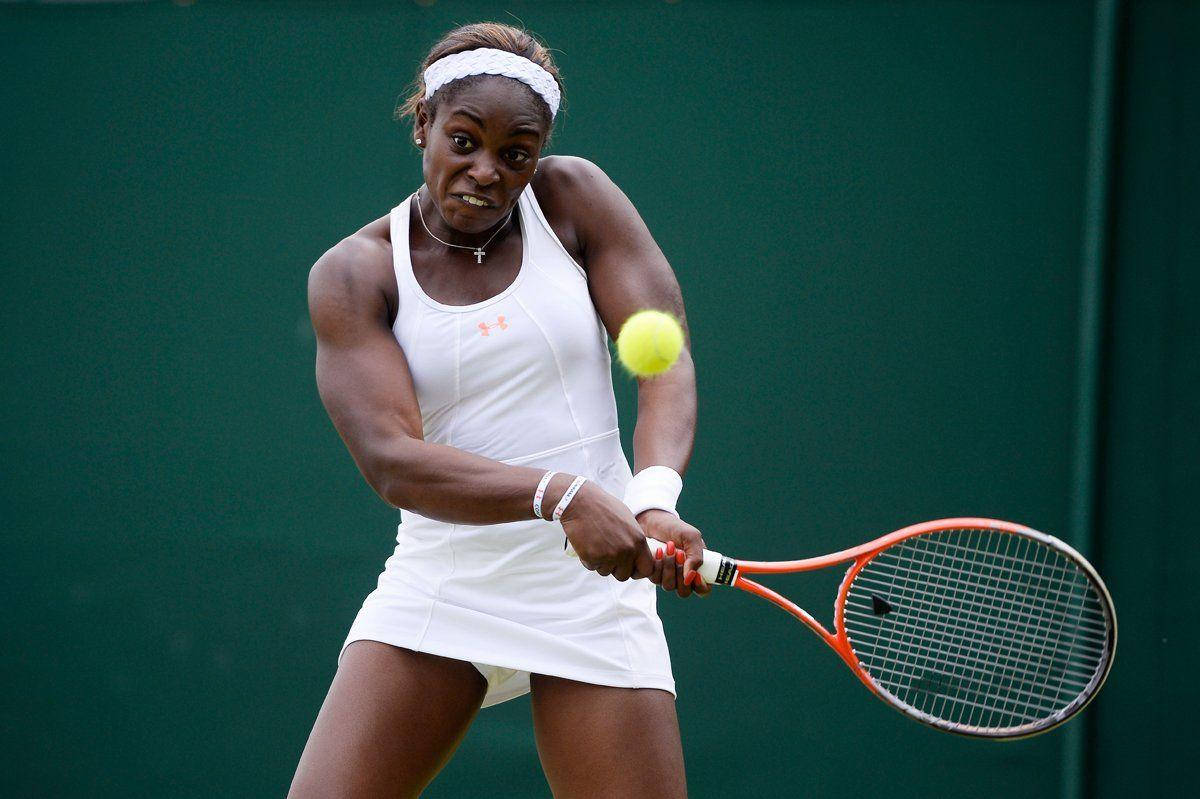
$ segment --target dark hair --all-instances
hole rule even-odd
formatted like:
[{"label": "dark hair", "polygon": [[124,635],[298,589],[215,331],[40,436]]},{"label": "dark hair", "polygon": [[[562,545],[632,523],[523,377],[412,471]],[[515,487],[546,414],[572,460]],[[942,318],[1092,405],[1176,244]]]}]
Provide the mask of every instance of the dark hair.
[{"label": "dark hair", "polygon": [[[525,57],[551,74],[562,89],[562,81],[548,48],[527,31],[501,23],[483,22],[458,27],[445,34],[431,49],[421,64],[413,89],[405,101],[395,109],[395,118],[401,120],[407,116],[415,116],[419,105],[424,99],[425,87],[423,77],[424,70],[437,60],[455,53],[486,47],[510,52]],[[484,76],[478,75],[454,81],[434,94],[426,103],[426,112],[431,120],[436,112],[437,105]],[[542,102],[541,108],[547,131],[551,129],[553,121],[547,106]]]}]

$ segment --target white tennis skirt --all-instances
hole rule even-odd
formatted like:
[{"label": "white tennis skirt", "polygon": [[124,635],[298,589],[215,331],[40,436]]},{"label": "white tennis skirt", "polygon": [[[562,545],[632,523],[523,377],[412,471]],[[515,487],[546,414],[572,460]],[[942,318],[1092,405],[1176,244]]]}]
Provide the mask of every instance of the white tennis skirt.
[{"label": "white tennis skirt", "polygon": [[376,588],[365,600],[342,649],[357,640],[373,640],[412,650],[473,662],[489,682],[484,708],[529,692],[530,673],[546,674],[599,685],[659,689],[675,694],[668,650],[656,608],[656,586],[646,580],[620,581],[591,572],[563,552],[562,525],[536,520],[482,526],[452,525],[403,511],[395,552],[388,560]]}]

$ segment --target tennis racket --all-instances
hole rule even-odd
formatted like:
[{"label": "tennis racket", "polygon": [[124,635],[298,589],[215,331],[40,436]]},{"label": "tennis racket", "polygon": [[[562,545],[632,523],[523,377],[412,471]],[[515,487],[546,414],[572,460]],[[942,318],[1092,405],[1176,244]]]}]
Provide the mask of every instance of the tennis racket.
[{"label": "tennis racket", "polygon": [[[1111,667],[1117,639],[1116,615],[1109,593],[1094,568],[1075,550],[1052,536],[1009,522],[980,518],[951,518],[909,526],[862,545],[820,557],[778,562],[737,560],[706,549],[700,575],[711,585],[731,586],[767,599],[804,623],[833,649],[873,694],[911,718],[947,732],[991,738],[1020,738],[1040,733],[1062,724],[1084,708],[1101,687]],[[794,602],[745,576],[810,571],[849,562],[835,599],[832,632]],[[652,551],[662,543],[650,541]]]}]

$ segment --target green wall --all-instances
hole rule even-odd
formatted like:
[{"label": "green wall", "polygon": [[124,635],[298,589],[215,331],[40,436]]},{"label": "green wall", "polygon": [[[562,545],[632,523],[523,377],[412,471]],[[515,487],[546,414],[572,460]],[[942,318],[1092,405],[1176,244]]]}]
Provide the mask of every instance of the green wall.
[{"label": "green wall", "polygon": [[[1180,709],[1198,703],[1186,664],[1197,662],[1191,581],[1200,553],[1183,501],[1197,486],[1198,329],[1198,3],[1125,2],[1118,16],[1110,156],[1091,164],[1093,3],[683,3],[261,3],[0,5],[0,142],[3,359],[0,363],[5,555],[0,794],[7,796],[277,796],[283,794],[333,671],[341,639],[392,547],[397,515],[366,488],[316,398],[304,289],[307,267],[331,244],[397,203],[419,183],[419,158],[389,114],[428,45],[455,22],[519,18],[557,49],[568,103],[551,151],[591,157],[629,193],[677,271],[689,309],[701,397],[700,432],[681,507],[717,549],[762,559],[823,553],[929,517],[974,514],[1011,518],[1065,536],[1087,495],[1093,495],[1092,555],[1110,581],[1124,628],[1111,683],[1075,730],[1002,745],[955,738],[914,725],[869,696],[819,642],[783,614],[744,595],[659,603],[672,644],[692,796],[1049,796],[1183,790],[1185,758],[1198,744]],[[485,712],[427,796],[545,796],[524,698]],[[1106,185],[1097,390],[1079,396],[1087,185]],[[1095,463],[1082,494],[1075,475],[1080,399],[1096,405]],[[786,582],[809,607],[827,609],[837,573]],[[632,383],[617,377],[627,442],[635,409]]]},{"label": "green wall", "polygon": [[1101,394],[1106,410],[1098,494],[1099,554],[1121,613],[1121,648],[1109,684],[1089,720],[1095,734],[1094,785],[1100,797],[1193,795],[1197,788],[1195,762],[1200,740],[1190,713],[1200,706],[1200,692],[1192,673],[1200,658],[1196,618],[1190,609],[1193,582],[1200,571],[1200,529],[1192,506],[1200,492],[1200,325],[1196,315],[1200,293],[1200,2],[1132,3],[1124,21],[1125,50],[1114,181],[1110,325],[1105,344],[1110,366]]}]

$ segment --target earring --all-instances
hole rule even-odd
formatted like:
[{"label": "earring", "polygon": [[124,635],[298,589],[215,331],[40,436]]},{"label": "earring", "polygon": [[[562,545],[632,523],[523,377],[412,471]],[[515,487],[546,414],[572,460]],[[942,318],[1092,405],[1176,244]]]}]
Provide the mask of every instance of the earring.
[{"label": "earring", "polygon": [[419,136],[415,139],[415,143],[419,146],[422,144],[422,140]]}]

